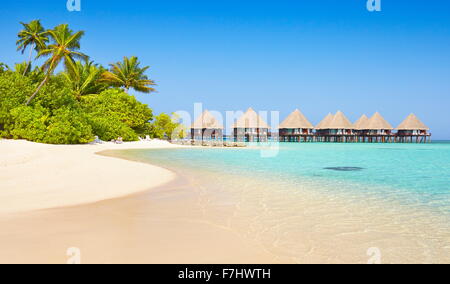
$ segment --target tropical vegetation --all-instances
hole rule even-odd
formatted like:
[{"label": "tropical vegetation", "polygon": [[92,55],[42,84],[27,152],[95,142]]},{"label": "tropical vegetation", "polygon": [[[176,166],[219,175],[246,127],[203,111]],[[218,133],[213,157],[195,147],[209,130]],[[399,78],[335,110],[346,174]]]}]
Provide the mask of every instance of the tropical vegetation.
[{"label": "tropical vegetation", "polygon": [[113,86],[118,87],[122,87],[127,93],[131,87],[132,88],[137,91],[144,93],[150,93],[156,90],[150,86],[155,86],[155,83],[146,76],[145,73],[150,67],[145,67],[141,68],[137,57],[133,57],[129,58],[124,56],[123,62],[119,62],[110,65],[111,70],[103,73],[103,81],[107,82]]},{"label": "tropical vegetation", "polygon": [[[17,50],[22,52],[22,55],[29,47],[29,59],[26,65],[29,66],[23,69],[26,70],[31,69],[32,59],[33,50],[38,52],[45,47],[48,41],[47,32],[44,28],[39,20],[34,20],[29,23],[21,23],[24,29],[19,32],[18,37],[19,38],[16,43],[17,47]],[[22,74],[26,75],[25,73]]]},{"label": "tropical vegetation", "polygon": [[[147,94],[155,91],[156,83],[145,74],[150,68],[141,64],[136,56],[124,57],[122,62],[112,63],[108,69],[90,60],[89,56],[81,52],[81,41],[85,31],[73,31],[66,23],[49,30],[44,29],[40,21],[36,20],[27,24],[22,22],[23,29],[18,34],[17,49],[23,53],[29,48],[29,60],[15,65],[13,69],[0,62],[0,137],[11,139],[24,139],[36,142],[55,144],[76,144],[89,143],[97,137],[102,140],[109,141],[120,137],[125,141],[134,141],[147,136],[154,138],[169,139],[176,133],[182,137],[185,131],[175,131],[182,129],[175,116],[162,113],[154,117],[152,109],[137,100],[134,96],[129,94],[130,89]],[[33,66],[35,61],[42,61],[42,65]],[[37,53],[36,58],[32,58],[33,51]]]}]

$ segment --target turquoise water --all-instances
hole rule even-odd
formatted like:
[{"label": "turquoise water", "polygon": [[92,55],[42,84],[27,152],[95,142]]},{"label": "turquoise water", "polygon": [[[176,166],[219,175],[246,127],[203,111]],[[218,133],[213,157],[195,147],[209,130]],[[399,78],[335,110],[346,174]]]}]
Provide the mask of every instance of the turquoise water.
[{"label": "turquoise water", "polygon": [[[192,194],[191,199],[196,201],[194,212],[203,212],[200,218],[191,222],[200,222],[227,229],[258,244],[271,253],[282,263],[365,263],[367,248],[379,248],[383,254],[383,263],[448,263],[450,254],[450,143],[416,144],[295,144],[281,143],[277,152],[268,151],[267,147],[255,147],[232,149],[208,148],[188,148],[161,150],[126,150],[112,155],[159,165],[175,171],[190,181],[186,194]],[[269,154],[278,154],[265,158]]]},{"label": "turquoise water", "polygon": [[347,194],[354,198],[376,198],[390,200],[431,210],[450,215],[450,143],[441,142],[430,144],[297,144],[280,143],[279,154],[270,158],[261,158],[261,150],[257,148],[229,149],[206,149],[202,148],[169,150],[139,150],[127,151],[129,155],[179,171],[192,170],[206,172],[225,173],[240,176],[265,179],[282,184],[300,185],[305,183],[319,185],[318,190],[340,194]]}]

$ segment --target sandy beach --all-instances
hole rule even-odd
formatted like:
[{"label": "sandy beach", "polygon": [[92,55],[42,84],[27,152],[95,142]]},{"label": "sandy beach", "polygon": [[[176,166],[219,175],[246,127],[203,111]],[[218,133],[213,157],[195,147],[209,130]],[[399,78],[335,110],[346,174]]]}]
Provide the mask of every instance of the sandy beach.
[{"label": "sandy beach", "polygon": [[89,203],[126,196],[160,186],[174,180],[175,176],[172,172],[152,165],[142,164],[96,155],[97,152],[120,149],[144,149],[173,148],[180,147],[164,141],[155,140],[150,142],[125,143],[120,145],[111,143],[92,145],[84,145],[66,146],[38,144],[24,141],[0,140],[0,214],[13,213],[43,209],[71,206]]},{"label": "sandy beach", "polygon": [[95,154],[107,150],[134,149],[156,149],[182,147],[160,141],[128,143],[121,145],[112,144],[68,146],[45,145],[22,141],[0,140],[0,147],[0,240],[0,263],[66,263],[69,258],[66,250],[75,247],[82,251],[81,263],[275,263],[273,256],[262,248],[225,227],[202,221],[198,193],[193,191],[194,186],[182,180],[174,172],[155,166]]}]

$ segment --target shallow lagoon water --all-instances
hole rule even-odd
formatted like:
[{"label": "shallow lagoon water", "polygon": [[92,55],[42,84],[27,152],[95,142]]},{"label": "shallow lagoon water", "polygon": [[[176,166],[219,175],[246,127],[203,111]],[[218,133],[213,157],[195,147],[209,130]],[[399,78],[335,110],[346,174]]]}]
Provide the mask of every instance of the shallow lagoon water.
[{"label": "shallow lagoon water", "polygon": [[450,262],[450,143],[415,144],[287,144],[281,143],[277,155],[267,158],[263,157],[260,146],[241,149],[207,149],[203,148],[168,150],[140,150],[120,151],[119,156],[163,166],[173,170],[193,180],[205,211],[205,217],[210,222],[228,226],[233,230],[254,239],[278,256],[281,262],[365,262],[365,248],[382,247],[386,262]]},{"label": "shallow lagoon water", "polygon": [[[441,143],[423,145],[397,144],[393,145],[379,144],[280,144],[279,155],[271,158],[262,158],[260,149],[189,149],[145,151],[141,150],[127,151],[133,156],[141,158],[149,162],[177,169],[184,169],[214,172],[224,172],[241,176],[268,178],[273,181],[277,180],[294,184],[304,182],[306,178],[321,184],[325,187],[334,188],[334,184],[339,184],[339,191],[347,191],[351,193],[356,193],[360,190],[353,185],[359,184],[369,190],[368,194],[379,194],[381,198],[389,190],[389,198],[395,199],[396,195],[400,201],[432,206],[447,210],[450,208],[450,144]],[[353,186],[345,187],[346,181]]]}]

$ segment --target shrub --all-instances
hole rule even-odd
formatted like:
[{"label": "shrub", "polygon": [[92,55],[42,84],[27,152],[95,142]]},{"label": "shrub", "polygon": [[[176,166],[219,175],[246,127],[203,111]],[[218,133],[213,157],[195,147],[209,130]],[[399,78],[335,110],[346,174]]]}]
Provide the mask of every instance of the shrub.
[{"label": "shrub", "polygon": [[93,141],[92,129],[85,115],[79,110],[66,107],[58,109],[51,117],[49,111],[38,104],[33,107],[27,106],[21,106],[11,110],[12,124],[8,125],[10,136],[15,139],[25,139],[31,141],[50,144],[83,144]]},{"label": "shrub", "polygon": [[104,91],[100,95],[88,96],[83,97],[81,101],[84,110],[88,115],[93,128],[94,133],[103,140],[108,141],[119,137],[123,137],[124,141],[134,141],[138,140],[138,134],[144,134],[149,127],[149,122],[153,117],[152,111],[148,106],[137,101],[136,98],[127,94],[121,90],[113,89]]},{"label": "shrub", "polygon": [[53,144],[82,144],[91,142],[93,139],[92,128],[85,114],[79,109],[72,109],[68,107],[64,107],[55,111],[49,121],[46,135],[43,141],[44,143]]},{"label": "shrub", "polygon": [[0,74],[0,136],[5,137],[11,136],[5,130],[7,124],[11,123],[11,110],[24,104],[26,100],[28,95],[31,94],[34,88],[33,85],[29,79],[19,74],[12,72],[7,72]]},{"label": "shrub", "polygon": [[110,117],[101,116],[89,115],[89,122],[92,127],[92,132],[102,140],[106,141],[110,141],[119,137],[122,137],[124,141],[137,141],[138,137],[135,131],[122,122]]},{"label": "shrub", "polygon": [[152,120],[153,116],[152,111],[148,106],[136,100],[136,98],[127,94],[121,90],[115,89],[103,91],[100,95],[88,96],[84,97],[82,101],[85,109],[88,113],[112,117],[124,123],[132,129],[138,129],[145,126],[147,122]]},{"label": "shrub", "polygon": [[160,138],[170,137],[172,132],[177,126],[168,115],[163,114],[159,116],[155,124],[151,123],[153,116],[152,110],[148,106],[137,101],[135,97],[129,95],[121,90],[115,89],[107,90],[98,95],[85,96],[80,101],[75,98],[63,77],[59,75],[51,77],[49,81],[41,90],[30,106],[23,105],[36,88],[36,84],[33,80],[18,73],[8,71],[0,74],[0,136],[5,138],[24,139],[35,142],[55,144],[74,144],[87,143],[93,140],[93,136],[96,135],[103,140],[107,141],[121,137],[126,141],[137,141],[139,136],[149,135]]},{"label": "shrub", "polygon": [[52,111],[63,107],[80,108],[79,104],[76,99],[71,93],[70,89],[68,87],[66,82],[62,76],[53,76],[49,81],[41,90],[34,100],[32,101],[31,105],[39,104],[45,108]]},{"label": "shrub", "polygon": [[25,106],[21,106],[16,108],[15,108],[10,111],[10,116],[12,123],[5,126],[6,131],[11,138],[18,139],[25,139],[30,141],[39,142],[44,142],[45,137],[47,128],[46,125],[46,121],[48,118],[48,114],[44,108],[38,106],[34,108]]},{"label": "shrub", "polygon": [[[178,117],[175,115],[170,116],[169,114],[162,113],[155,117],[155,121],[151,127],[151,135],[153,138],[164,139],[166,138],[171,139],[173,138],[172,135],[176,134],[178,138],[184,138],[185,134],[185,129],[183,128],[180,129],[181,125],[178,121]],[[174,132],[178,129],[177,133]]]}]

